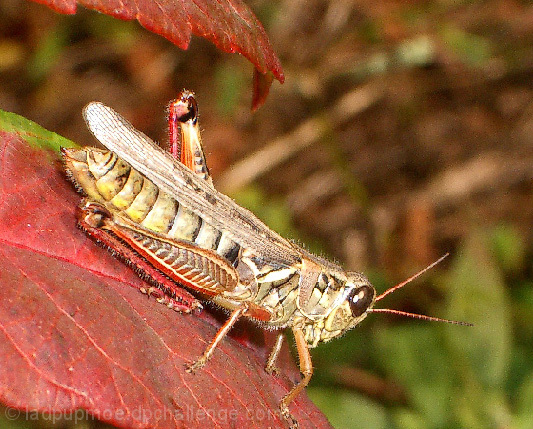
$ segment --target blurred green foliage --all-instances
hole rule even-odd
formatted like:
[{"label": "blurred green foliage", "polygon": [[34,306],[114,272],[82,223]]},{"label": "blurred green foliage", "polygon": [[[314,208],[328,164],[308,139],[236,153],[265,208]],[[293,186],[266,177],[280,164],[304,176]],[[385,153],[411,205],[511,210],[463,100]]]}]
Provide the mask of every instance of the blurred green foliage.
[{"label": "blurred green foliage", "polygon": [[246,77],[249,71],[242,68],[242,63],[236,63],[233,59],[229,59],[216,67],[215,77],[216,85],[218,89],[216,96],[216,106],[218,114],[227,118],[233,118],[238,107],[238,102],[243,93],[247,89],[245,85]]},{"label": "blurred green foliage", "polygon": [[290,210],[286,203],[282,198],[276,197],[270,197],[257,186],[248,186],[231,195],[239,205],[249,209],[272,229],[287,239],[295,241],[302,245],[308,250],[317,254],[322,254],[324,246],[319,240],[311,237],[305,236],[296,228],[292,221],[292,215]]},{"label": "blurred green foliage", "polygon": [[449,51],[458,56],[461,61],[471,66],[484,66],[491,57],[491,48],[489,40],[483,37],[468,33],[452,26],[446,26],[442,31],[441,36]]},{"label": "blurred green foliage", "polygon": [[118,52],[126,50],[139,39],[139,25],[134,21],[124,21],[113,19],[108,16],[96,14],[89,19],[85,19],[83,13],[72,17],[59,15],[55,24],[50,26],[44,37],[39,39],[34,51],[26,64],[27,77],[32,83],[36,84],[48,78],[53,69],[61,59],[63,52],[77,40],[86,35],[91,35],[95,37],[112,43]]}]

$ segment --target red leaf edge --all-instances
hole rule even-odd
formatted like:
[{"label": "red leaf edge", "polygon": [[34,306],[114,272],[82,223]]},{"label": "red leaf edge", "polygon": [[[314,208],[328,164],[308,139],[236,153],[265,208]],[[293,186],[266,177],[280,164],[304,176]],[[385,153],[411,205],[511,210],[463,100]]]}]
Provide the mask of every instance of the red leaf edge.
[{"label": "red leaf edge", "polygon": [[[285,78],[281,64],[272,47],[263,26],[247,5],[238,0],[220,0],[216,2],[202,4],[200,0],[184,2],[167,3],[159,0],[156,7],[150,8],[154,4],[147,1],[127,2],[115,0],[31,0],[44,5],[59,13],[66,14],[75,14],[79,4],[89,9],[95,10],[122,20],[131,20],[135,19],[146,29],[164,37],[185,51],[190,43],[191,33],[210,41],[223,51],[230,53],[239,52],[252,63],[260,74],[272,73],[279,82],[283,83]],[[209,12],[213,12],[215,6],[221,15],[222,19],[215,20],[210,17]],[[239,36],[240,31],[243,35],[242,40]],[[204,6],[208,10],[203,10],[200,6]]]}]

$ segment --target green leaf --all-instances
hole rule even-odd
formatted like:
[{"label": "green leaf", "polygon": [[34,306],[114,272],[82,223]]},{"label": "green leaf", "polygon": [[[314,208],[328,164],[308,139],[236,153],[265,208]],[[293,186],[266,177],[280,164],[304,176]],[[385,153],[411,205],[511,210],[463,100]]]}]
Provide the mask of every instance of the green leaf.
[{"label": "green leaf", "polygon": [[245,89],[243,82],[244,82],[244,70],[233,61],[226,61],[216,69],[215,77],[217,90],[217,96],[216,100],[217,112],[222,116],[229,118],[234,118],[237,113],[237,109],[239,105],[239,100]]},{"label": "green leaf", "polygon": [[298,235],[292,223],[292,218],[291,213],[286,204],[282,200],[268,197],[258,186],[250,186],[240,190],[231,196],[236,199],[236,202],[252,211],[271,228],[285,237],[293,238]]},{"label": "green leaf", "polygon": [[384,407],[359,395],[344,390],[321,388],[307,388],[307,394],[312,400],[327,416],[332,426],[338,429],[347,429],[356,427],[359,429],[385,429],[390,427],[387,421],[387,415]]},{"label": "green leaf", "polygon": [[51,149],[55,151],[59,151],[60,147],[77,147],[77,144],[55,133],[49,131],[37,124],[17,114],[0,110],[0,131],[15,134],[32,145],[38,147],[45,149]]},{"label": "green leaf", "polygon": [[533,371],[525,379],[520,389],[517,400],[517,408],[513,427],[519,429],[533,428]]},{"label": "green leaf", "polygon": [[[447,357],[444,338],[438,333],[442,326],[418,325],[411,324],[387,329],[380,329],[376,336],[376,348],[380,349],[381,364],[389,374],[406,388],[410,397],[410,402],[424,419],[424,427],[446,427],[450,413],[450,402],[453,395],[453,376],[452,363]],[[447,326],[443,328],[458,328]]]},{"label": "green leaf", "polygon": [[500,386],[504,383],[510,361],[511,345],[511,311],[507,296],[502,273],[488,249],[487,240],[481,233],[475,232],[467,241],[460,252],[460,258],[455,259],[447,285],[450,292],[448,316],[453,319],[464,320],[475,324],[472,328],[448,331],[448,341],[457,358],[462,360],[474,373],[475,377],[485,386]]},{"label": "green leaf", "polygon": [[505,271],[517,271],[523,266],[526,250],[524,240],[516,230],[516,229],[509,225],[500,225],[494,229],[490,237],[493,251],[500,264]]},{"label": "green leaf", "polygon": [[454,263],[447,282],[450,292],[448,317],[474,323],[474,327],[447,331],[447,342],[450,349],[449,357],[453,362],[461,384],[454,397],[455,401],[454,408],[461,427],[477,428],[494,427],[505,427],[510,419],[506,394],[504,389],[511,362],[511,310],[506,293],[503,275],[489,249],[487,235],[477,231],[467,239]]},{"label": "green leaf", "polygon": [[450,51],[454,53],[466,64],[473,66],[482,66],[486,64],[488,60],[492,57],[491,46],[488,39],[480,36],[468,33],[456,27],[448,26],[442,31],[442,37],[444,42]]},{"label": "green leaf", "polygon": [[403,429],[427,429],[427,423],[424,417],[417,413],[408,409],[402,408],[395,411],[393,415],[394,420],[397,427]]}]

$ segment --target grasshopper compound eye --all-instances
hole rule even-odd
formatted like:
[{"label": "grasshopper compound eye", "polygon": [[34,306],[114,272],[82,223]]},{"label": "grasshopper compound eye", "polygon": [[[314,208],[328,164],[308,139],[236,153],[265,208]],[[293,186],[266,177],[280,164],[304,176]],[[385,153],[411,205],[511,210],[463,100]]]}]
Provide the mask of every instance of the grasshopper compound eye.
[{"label": "grasshopper compound eye", "polygon": [[375,293],[374,289],[370,285],[366,285],[356,288],[349,294],[348,298],[351,310],[353,317],[358,317],[365,313],[373,301]]}]

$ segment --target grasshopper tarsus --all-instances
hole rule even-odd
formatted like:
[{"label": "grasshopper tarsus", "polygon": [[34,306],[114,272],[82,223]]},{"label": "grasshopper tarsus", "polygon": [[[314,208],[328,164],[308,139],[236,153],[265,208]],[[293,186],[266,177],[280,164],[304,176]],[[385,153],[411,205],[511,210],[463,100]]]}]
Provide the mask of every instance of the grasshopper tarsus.
[{"label": "grasshopper tarsus", "polygon": [[192,374],[197,370],[202,368],[207,364],[207,360],[204,360],[201,358],[191,363],[193,364],[189,364],[185,365],[185,371]]},{"label": "grasshopper tarsus", "polygon": [[273,375],[278,376],[281,374],[281,371],[278,366],[274,365],[267,365],[266,367],[265,365],[265,370],[269,375]]},{"label": "grasshopper tarsus", "polygon": [[168,308],[178,312],[187,314],[196,311],[201,311],[203,308],[202,304],[199,301],[195,300],[189,305],[183,303],[182,300],[173,298],[168,295],[158,288],[153,286],[148,288],[141,288],[140,291],[145,294],[149,297],[154,296],[157,302],[164,305]]},{"label": "grasshopper tarsus", "polygon": [[282,417],[288,424],[290,429],[299,429],[299,425],[297,420],[293,417],[287,405],[284,405],[283,402],[280,406],[280,412]]}]

